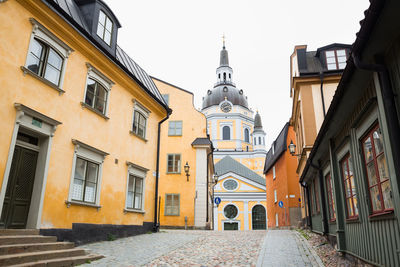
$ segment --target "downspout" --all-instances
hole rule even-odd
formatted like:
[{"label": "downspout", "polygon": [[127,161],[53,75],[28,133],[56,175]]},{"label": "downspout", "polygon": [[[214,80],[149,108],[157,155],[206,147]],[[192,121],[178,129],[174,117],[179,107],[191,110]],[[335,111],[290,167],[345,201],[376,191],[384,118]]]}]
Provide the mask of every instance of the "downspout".
[{"label": "downspout", "polygon": [[159,230],[159,223],[157,222],[158,200],[158,195],[159,175],[159,171],[160,151],[160,142],[161,128],[161,124],[168,119],[173,110],[167,109],[167,116],[158,123],[157,145],[156,165],[156,175],[155,192],[155,196],[154,200],[155,202],[154,213],[153,232],[158,232]]},{"label": "downspout", "polygon": [[399,120],[398,116],[395,101],[395,97],[392,88],[389,76],[388,71],[385,65],[381,64],[368,64],[361,61],[359,56],[353,53],[352,55],[355,66],[359,69],[368,71],[377,72],[381,86],[381,92],[383,100],[383,105],[389,131],[389,138],[391,145],[392,149],[392,153],[395,169],[397,179],[400,177],[400,168],[397,167],[400,166],[400,150],[397,148],[400,148],[400,129]]},{"label": "downspout", "polygon": [[324,73],[325,72],[321,71],[319,76],[320,80],[320,89],[322,104],[323,114],[325,119],[326,113],[325,103],[324,99],[323,86]]},{"label": "downspout", "polygon": [[[208,134],[207,135],[208,139],[210,140],[211,146],[211,150],[207,155],[207,178],[206,195],[206,222],[210,221],[209,220],[209,202],[208,204],[209,198],[209,184],[210,186],[209,177],[209,173],[208,169],[209,163],[209,156],[213,154],[214,150],[213,146]],[[213,196],[211,196],[211,203],[213,206]],[[213,223],[213,220],[210,222]]]}]

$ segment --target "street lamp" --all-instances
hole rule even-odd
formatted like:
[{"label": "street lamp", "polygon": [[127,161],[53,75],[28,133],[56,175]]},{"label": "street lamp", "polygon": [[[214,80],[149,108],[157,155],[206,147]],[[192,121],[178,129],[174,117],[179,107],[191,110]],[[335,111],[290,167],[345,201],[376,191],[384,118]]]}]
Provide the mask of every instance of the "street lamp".
[{"label": "street lamp", "polygon": [[292,139],[288,147],[289,149],[290,154],[293,156],[301,156],[301,154],[295,154],[296,150],[296,146],[293,142]]},{"label": "street lamp", "polygon": [[186,174],[187,178],[187,181],[189,181],[189,176],[190,176],[189,172],[190,166],[189,167],[188,162],[186,162],[186,164],[184,166],[184,170]]}]

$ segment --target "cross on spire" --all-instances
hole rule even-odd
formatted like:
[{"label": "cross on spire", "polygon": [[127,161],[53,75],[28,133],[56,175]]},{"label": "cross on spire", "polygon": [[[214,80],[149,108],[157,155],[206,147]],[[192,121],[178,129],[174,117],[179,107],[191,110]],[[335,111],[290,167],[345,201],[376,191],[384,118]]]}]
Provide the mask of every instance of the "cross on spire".
[{"label": "cross on spire", "polygon": [[223,41],[223,49],[225,49],[225,38],[226,38],[224,33],[222,37]]}]

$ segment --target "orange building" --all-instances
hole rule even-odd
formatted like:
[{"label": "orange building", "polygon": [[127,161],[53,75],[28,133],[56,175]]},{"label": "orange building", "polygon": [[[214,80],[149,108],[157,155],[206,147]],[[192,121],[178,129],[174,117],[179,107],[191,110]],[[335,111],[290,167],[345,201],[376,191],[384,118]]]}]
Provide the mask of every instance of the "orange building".
[{"label": "orange building", "polygon": [[298,182],[299,180],[296,170],[297,166],[297,159],[289,153],[288,146],[290,142],[295,141],[295,133],[292,126],[287,123],[285,125],[267,153],[264,170],[264,174],[266,178],[267,202],[267,220],[268,228],[276,228],[293,226],[297,226],[299,221],[301,220],[300,199],[300,187]]}]

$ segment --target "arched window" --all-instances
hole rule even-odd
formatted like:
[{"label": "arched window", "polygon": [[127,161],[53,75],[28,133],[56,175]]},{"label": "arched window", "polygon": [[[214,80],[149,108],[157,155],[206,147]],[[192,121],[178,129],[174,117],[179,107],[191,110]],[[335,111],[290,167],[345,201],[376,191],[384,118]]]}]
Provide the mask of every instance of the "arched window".
[{"label": "arched window", "polygon": [[263,143],[265,146],[265,137],[263,137]]},{"label": "arched window", "polygon": [[244,136],[245,142],[249,143],[249,131],[246,127],[244,131]]},{"label": "arched window", "polygon": [[219,80],[221,77],[220,72],[218,75]]},{"label": "arched window", "polygon": [[228,126],[224,126],[223,129],[223,140],[230,140],[230,127]]},{"label": "arched window", "polygon": [[252,230],[265,230],[266,228],[266,212],[265,207],[264,207],[261,205],[257,205],[253,207],[252,212]]},{"label": "arched window", "polygon": [[229,79],[231,79],[231,74],[229,72]]},{"label": "arched window", "polygon": [[259,140],[259,145],[261,145],[262,144],[261,139],[261,138],[260,136],[259,138],[258,142]]},{"label": "arched window", "polygon": [[254,137],[254,145],[256,145],[256,137]]},{"label": "arched window", "polygon": [[226,80],[226,73],[223,73],[223,79]]}]

